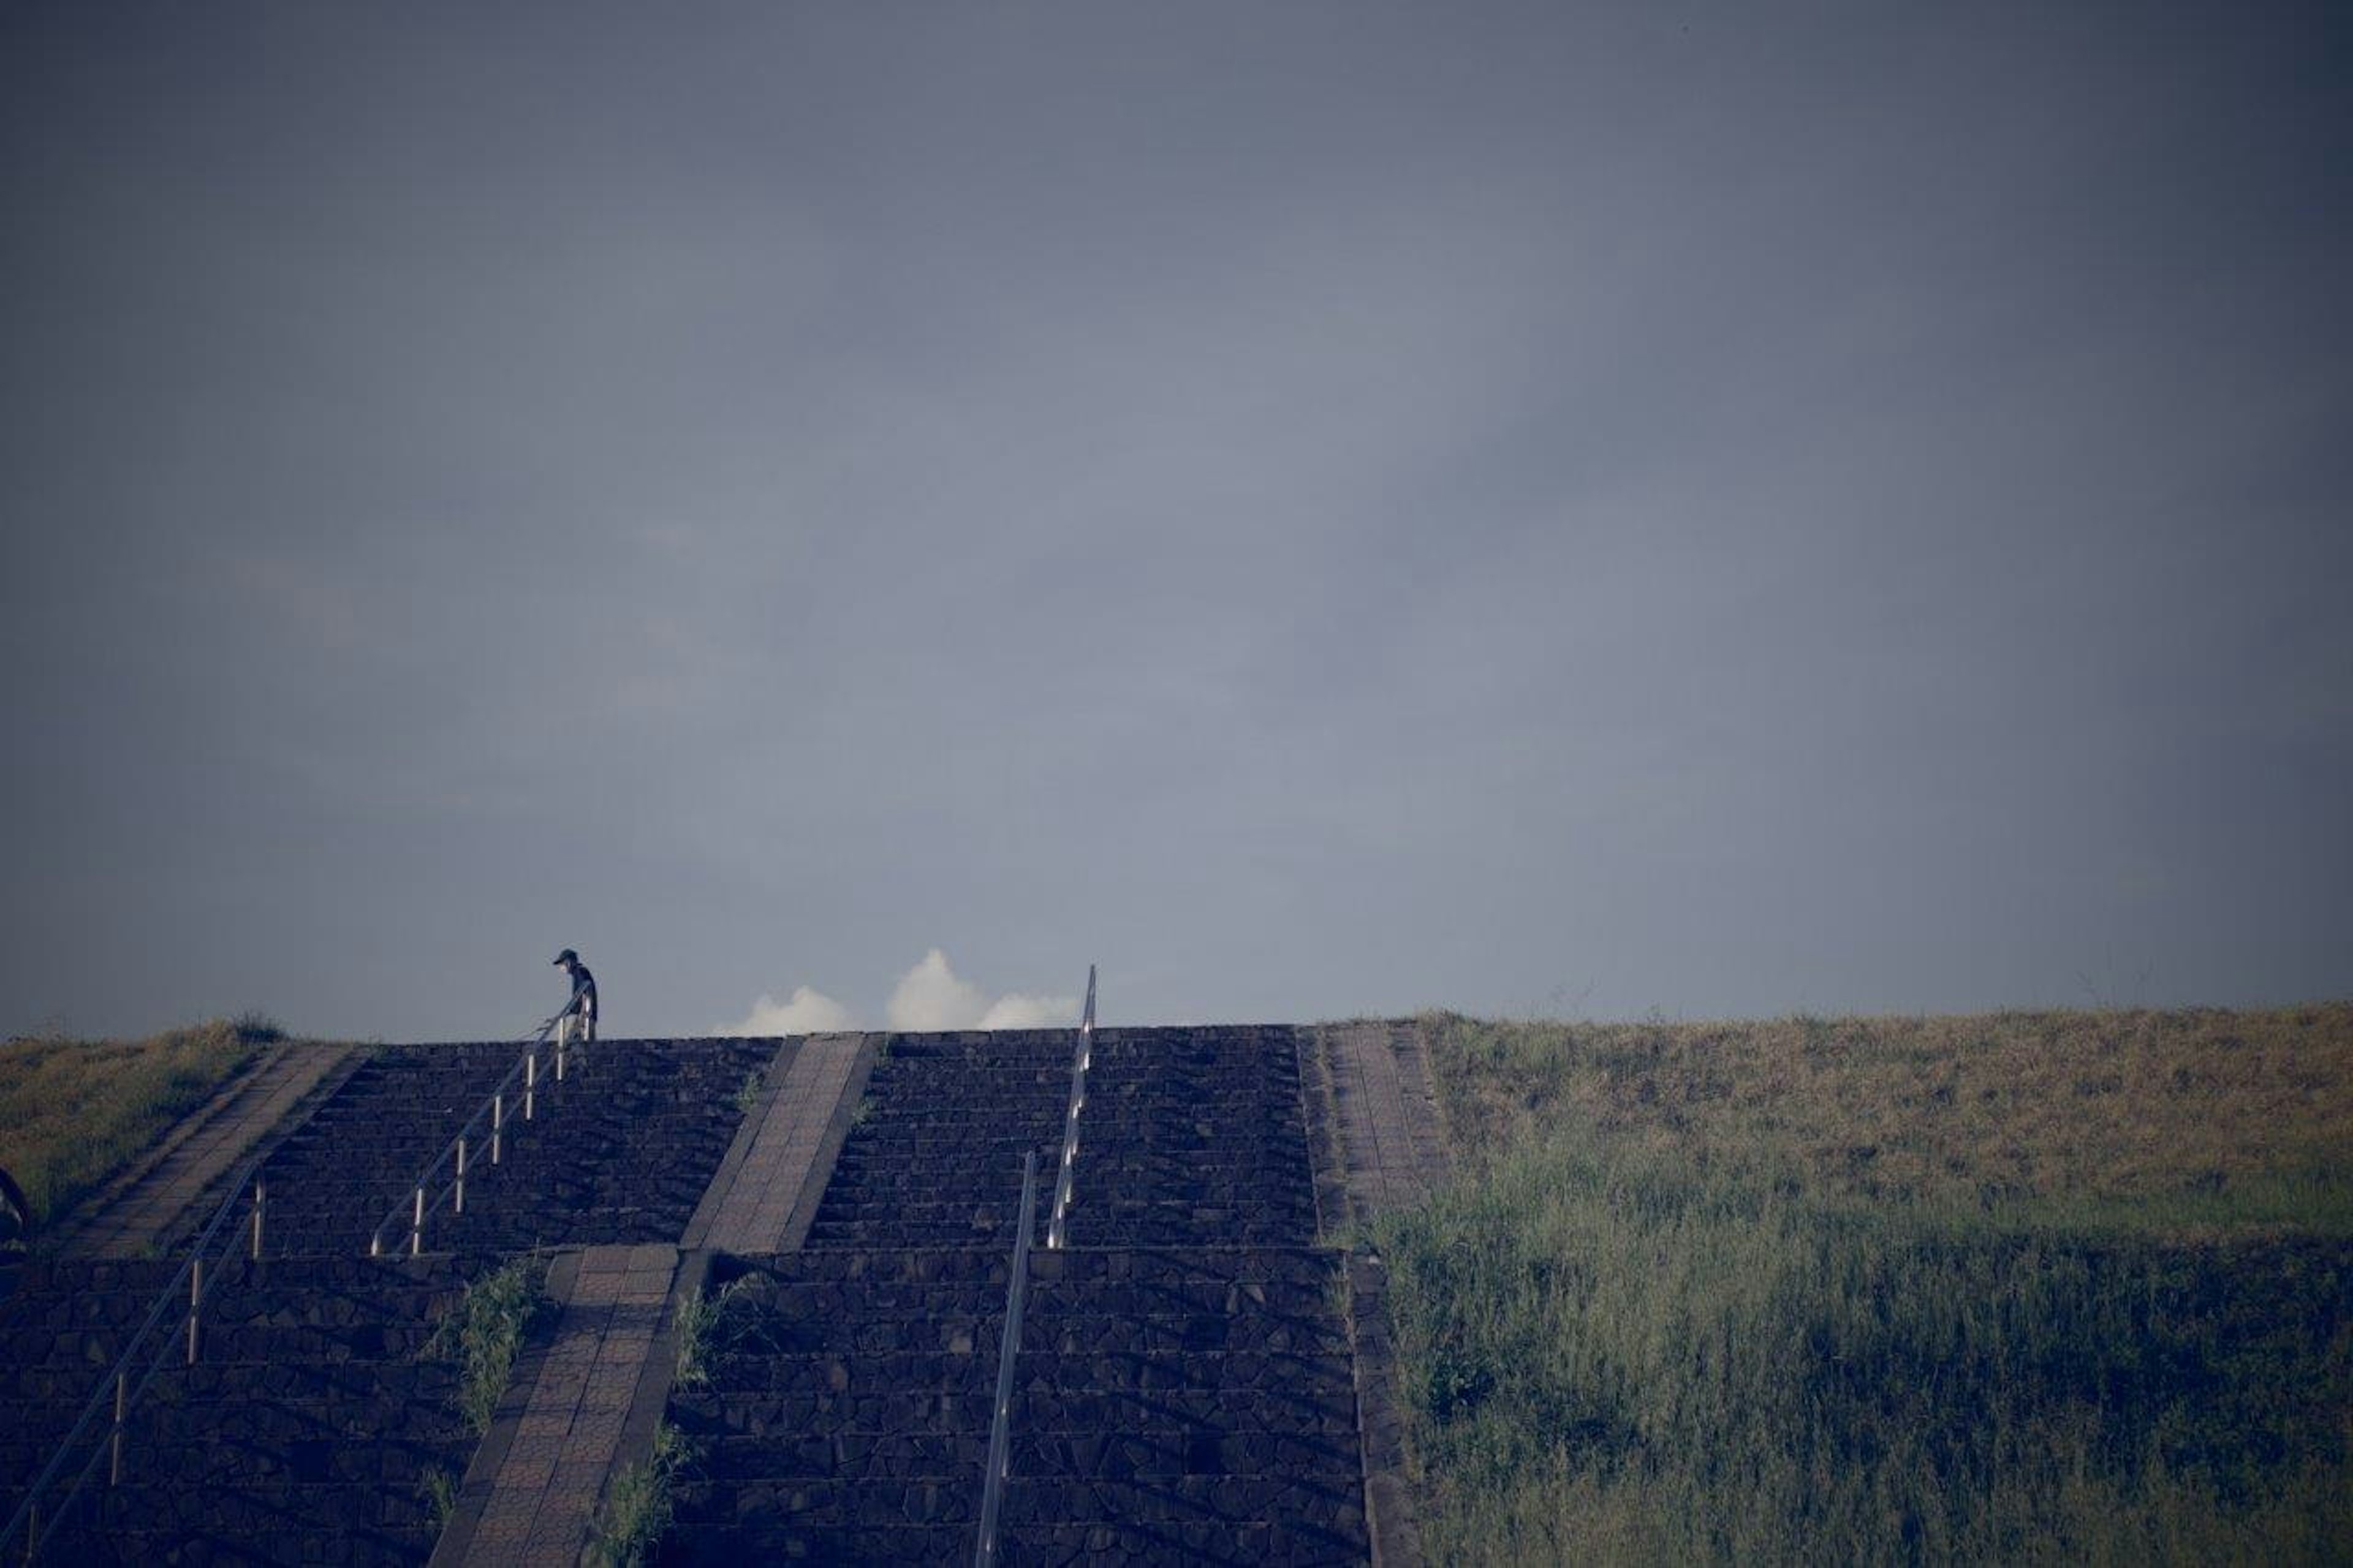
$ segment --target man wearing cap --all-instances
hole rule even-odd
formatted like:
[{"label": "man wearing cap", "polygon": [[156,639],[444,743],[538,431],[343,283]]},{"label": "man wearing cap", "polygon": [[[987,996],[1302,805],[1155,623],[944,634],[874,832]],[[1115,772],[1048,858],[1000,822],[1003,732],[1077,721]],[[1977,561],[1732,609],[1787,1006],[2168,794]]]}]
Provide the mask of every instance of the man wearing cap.
[{"label": "man wearing cap", "polygon": [[566,948],[553,963],[565,969],[572,981],[572,994],[557,1019],[556,1043],[593,1041],[597,1014],[597,991],[593,974],[572,949]]}]

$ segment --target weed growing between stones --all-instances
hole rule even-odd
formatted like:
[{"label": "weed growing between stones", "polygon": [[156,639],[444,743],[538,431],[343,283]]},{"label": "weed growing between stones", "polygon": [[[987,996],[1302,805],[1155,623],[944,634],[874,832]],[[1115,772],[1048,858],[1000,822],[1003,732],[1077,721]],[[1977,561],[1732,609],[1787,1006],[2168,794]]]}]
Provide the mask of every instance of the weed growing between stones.
[{"label": "weed growing between stones", "polygon": [[748,1276],[729,1282],[714,1293],[705,1289],[681,1305],[676,1316],[677,1359],[673,1386],[689,1391],[708,1386],[712,1361],[742,1339],[745,1326],[744,1313],[738,1310],[754,1280]]},{"label": "weed growing between stones", "polygon": [[525,1257],[472,1280],[459,1303],[444,1315],[421,1353],[428,1357],[462,1361],[464,1371],[457,1404],[475,1434],[485,1433],[510,1380],[522,1342],[549,1303],[543,1292],[543,1263]]},{"label": "weed growing between stones", "polygon": [[671,1489],[676,1472],[690,1458],[690,1447],[679,1430],[665,1419],[656,1429],[652,1452],[646,1461],[627,1467],[614,1481],[587,1555],[596,1568],[634,1568],[647,1561],[670,1526],[673,1510]]},{"label": "weed growing between stones", "polygon": [[749,1072],[733,1098],[733,1107],[740,1115],[749,1116],[757,1107],[765,1084],[765,1069],[754,1068]]},{"label": "weed growing between stones", "polygon": [[457,1510],[459,1489],[459,1482],[449,1471],[438,1466],[431,1466],[421,1471],[417,1485],[417,1495],[429,1507],[437,1537],[445,1531]]},{"label": "weed growing between stones", "polygon": [[676,1358],[673,1378],[674,1386],[682,1389],[696,1389],[708,1384],[711,1329],[718,1311],[715,1300],[707,1291],[698,1291],[681,1303],[675,1316]]}]

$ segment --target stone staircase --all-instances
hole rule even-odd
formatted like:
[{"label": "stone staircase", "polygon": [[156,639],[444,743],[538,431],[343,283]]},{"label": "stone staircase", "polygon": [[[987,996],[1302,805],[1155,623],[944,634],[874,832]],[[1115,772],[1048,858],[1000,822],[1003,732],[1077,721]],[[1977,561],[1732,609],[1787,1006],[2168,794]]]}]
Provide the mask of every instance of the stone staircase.
[{"label": "stone staircase", "polygon": [[[173,1356],[131,1416],[123,1485],[89,1488],[45,1561],[572,1562],[616,1476],[649,1451],[659,1415],[689,1439],[659,1561],[966,1562],[976,1546],[1025,1153],[1038,1155],[1037,1239],[1014,1377],[1002,1562],[1343,1563],[1412,1560],[1392,1417],[1370,1423],[1386,1374],[1377,1271],[1323,1243],[1355,1201],[1384,1201],[1412,1103],[1388,1079],[1395,1041],[1359,1030],[1335,1056],[1323,1037],[1282,1027],[1101,1030],[1095,1036],[1066,1247],[1044,1247],[1075,1041],[1071,1029],[778,1040],[606,1041],[573,1054],[561,1085],[543,1075],[530,1123],[514,1102],[499,1166],[475,1143],[464,1215],[438,1206],[412,1260],[405,1225],[385,1231],[388,1257],[364,1258],[370,1232],[518,1057],[508,1044],[378,1047],[267,1140],[264,1258],[227,1264],[207,1303],[198,1364]],[[164,1260],[65,1258],[37,1263],[0,1311],[0,1512],[16,1501],[177,1267]],[[516,1255],[552,1249],[565,1308],[538,1331],[484,1443],[455,1414],[456,1366],[417,1352],[470,1279]],[[700,1282],[712,1312],[698,1376],[670,1384],[681,1312]],[[427,1477],[465,1478],[445,1528]],[[171,1232],[183,1238],[225,1195],[227,1174]],[[585,1376],[619,1353],[617,1405]]]},{"label": "stone staircase", "polygon": [[[421,1355],[435,1323],[461,1293],[466,1274],[454,1258],[379,1260],[346,1256],[235,1264],[207,1294],[197,1363],[185,1363],[180,1319],[166,1321],[170,1352],[127,1425],[122,1484],[108,1487],[106,1457],[46,1552],[56,1563],[176,1563],[326,1560],[361,1563],[417,1562],[428,1552],[440,1524],[421,1485],[427,1471],[460,1472],[475,1439],[453,1405],[460,1370],[451,1360]],[[65,1262],[37,1264],[0,1317],[0,1363],[12,1370],[0,1416],[0,1494],[12,1506],[177,1267],[171,1262]]]},{"label": "stone staircase", "polygon": [[1068,1249],[1038,1254],[1016,1377],[1011,1477],[1004,1510],[1006,1562],[1364,1562],[1367,1552],[1342,1255],[1319,1249],[1296,1032],[1278,1027],[1103,1031],[1093,1051]]},{"label": "stone staircase", "polygon": [[1312,1246],[1317,1237],[1316,1211],[1305,1138],[1295,1040],[1288,1028],[1219,1027],[1176,1030],[1103,1030],[1097,1036],[1082,1124],[1082,1167],[1068,1238],[1071,1246],[1184,1247]]},{"label": "stone staircase", "polygon": [[841,1152],[806,1242],[807,1248],[973,1247],[1005,1251],[1014,1244],[1023,1153],[1059,1147],[1069,1085],[1072,1035],[1066,1030],[889,1036],[869,1085],[860,1117]]},{"label": "stone staircase", "polygon": [[1068,1097],[1071,1032],[1056,1030],[888,1037],[800,1252],[724,1261],[711,1276],[720,1307],[709,1385],[673,1393],[670,1415],[702,1455],[681,1489],[663,1561],[950,1562],[971,1556],[1026,1152],[1049,1173]]},{"label": "stone staircase", "polygon": [[[677,1237],[734,1134],[746,1079],[775,1054],[776,1040],[605,1041],[569,1052],[565,1081],[543,1079],[531,1121],[514,1121],[497,1168],[478,1149],[462,1216],[440,1208],[428,1219],[424,1257],[406,1259],[406,1228],[387,1234],[392,1257],[365,1257],[369,1231],[520,1057],[520,1047],[493,1044],[379,1048],[267,1156],[263,1260],[246,1259],[243,1196],[204,1310],[197,1363],[173,1348],[126,1424],[126,1483],[107,1487],[104,1460],[46,1553],[49,1560],[418,1562],[430,1552],[440,1525],[419,1486],[426,1469],[462,1475],[476,1437],[454,1414],[455,1368],[417,1353],[470,1277],[526,1250]],[[226,1196],[226,1176],[164,1232],[175,1244],[162,1261],[63,1258],[33,1265],[0,1312],[0,1515],[14,1507],[177,1269],[186,1239]],[[175,1337],[185,1318],[174,1305],[160,1327]]]},{"label": "stone staircase", "polygon": [[1011,1479],[1003,1507],[1004,1560],[1009,1562],[1364,1563],[1366,1553],[1350,1342],[1337,1255],[1303,1248],[1073,1248],[1036,1257],[1012,1417]]},{"label": "stone staircase", "polygon": [[[774,1039],[607,1040],[568,1051],[565,1080],[554,1081],[544,1048],[530,1121],[524,1121],[521,1089],[509,1093],[500,1163],[491,1164],[486,1129],[470,1143],[466,1212],[460,1215],[439,1205],[427,1216],[425,1249],[501,1256],[541,1247],[676,1240],[734,1133],[744,1084],[775,1052]],[[280,1256],[366,1251],[372,1230],[514,1065],[522,1051],[514,1045],[387,1047],[361,1067],[335,1097],[273,1153],[263,1172],[269,1194],[265,1247]],[[406,1225],[385,1231],[386,1249],[407,1245]]]},{"label": "stone staircase", "polygon": [[[1003,1510],[1003,1561],[1364,1562],[1368,1555],[1341,1257],[1319,1250],[1295,1033],[1282,1028],[1101,1031],[1093,1048],[1068,1249],[1033,1253],[1030,1296],[1015,1372],[1012,1469]],[[673,1393],[670,1415],[704,1456],[681,1489],[666,1561],[956,1562],[974,1547],[1023,1153],[1039,1153],[1039,1237],[1060,1141],[1073,1037],[1068,1031],[892,1039],[801,1253],[735,1261],[712,1276],[723,1300],[708,1386]]]},{"label": "stone staircase", "polygon": [[970,1559],[989,1427],[1010,1251],[972,1249],[831,1250],[732,1261],[712,1277],[723,1300],[708,1386],[673,1391],[669,1415],[698,1450],[692,1476],[681,1489],[664,1561],[948,1562]]}]

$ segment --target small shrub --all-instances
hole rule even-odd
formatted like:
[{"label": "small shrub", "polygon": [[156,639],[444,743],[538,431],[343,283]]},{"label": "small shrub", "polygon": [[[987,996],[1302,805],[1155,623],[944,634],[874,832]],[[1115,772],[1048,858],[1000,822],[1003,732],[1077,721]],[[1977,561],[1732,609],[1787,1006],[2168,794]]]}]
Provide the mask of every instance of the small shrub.
[{"label": "small shrub", "polygon": [[677,1315],[677,1361],[673,1384],[683,1391],[707,1387],[713,1360],[760,1332],[757,1311],[749,1293],[757,1289],[758,1277],[746,1275],[731,1281],[713,1293],[707,1289],[682,1304]]},{"label": "small shrub", "polygon": [[765,1085],[765,1069],[754,1068],[747,1075],[733,1098],[733,1104],[739,1115],[748,1116],[757,1108]]},{"label": "small shrub", "polygon": [[229,1026],[239,1040],[248,1045],[257,1046],[279,1043],[288,1038],[285,1029],[269,1015],[255,1009],[248,1009],[230,1020]]},{"label": "small shrub", "polygon": [[426,1468],[418,1478],[416,1493],[430,1509],[436,1533],[446,1531],[458,1508],[459,1482],[449,1471],[436,1466]]},{"label": "small shrub", "polygon": [[717,1313],[716,1304],[711,1296],[700,1290],[681,1303],[673,1321],[676,1332],[676,1359],[673,1384],[679,1389],[697,1389],[708,1384],[711,1331]]},{"label": "small shrub", "polygon": [[653,1449],[646,1461],[627,1467],[614,1481],[588,1552],[589,1561],[601,1568],[636,1568],[646,1561],[670,1528],[673,1514],[671,1489],[675,1474],[690,1457],[688,1445],[679,1430],[665,1420],[656,1429]]},{"label": "small shrub", "polygon": [[461,1301],[442,1318],[422,1352],[430,1358],[462,1361],[464,1373],[458,1396],[458,1408],[477,1435],[486,1432],[510,1380],[522,1343],[548,1304],[543,1289],[543,1271],[537,1259],[519,1258],[470,1282]]}]

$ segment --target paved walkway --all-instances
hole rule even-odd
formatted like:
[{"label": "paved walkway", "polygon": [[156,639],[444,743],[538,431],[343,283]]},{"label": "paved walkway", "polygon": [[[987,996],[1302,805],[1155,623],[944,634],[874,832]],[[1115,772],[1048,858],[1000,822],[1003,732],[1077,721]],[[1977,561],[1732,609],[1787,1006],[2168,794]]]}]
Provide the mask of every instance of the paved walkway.
[{"label": "paved walkway", "polygon": [[[1420,1201],[1446,1179],[1450,1166],[1445,1131],[1419,1028],[1410,1023],[1363,1023],[1315,1030],[1322,1073],[1310,1084],[1310,1120],[1323,1124],[1321,1136],[1313,1141],[1318,1164],[1338,1168],[1318,1172],[1318,1204],[1326,1226]],[[1375,1568],[1419,1563],[1423,1557],[1408,1471],[1384,1267],[1370,1252],[1358,1251],[1349,1257],[1350,1322],[1369,1533]]]},{"label": "paved walkway", "polygon": [[763,1254],[794,1250],[805,1235],[822,1184],[829,1173],[848,1121],[845,1104],[862,1086],[872,1055],[865,1035],[816,1035],[801,1042],[783,1074],[773,1076],[769,1093],[720,1169],[687,1231],[684,1245],[743,1254]]},{"label": "paved walkway", "polygon": [[252,1069],[227,1084],[141,1167],[123,1176],[65,1244],[69,1254],[105,1258],[139,1258],[162,1246],[183,1221],[204,1217],[190,1213],[214,1185],[230,1174],[333,1075],[348,1069],[358,1059],[354,1047],[286,1043],[268,1050]]},{"label": "paved walkway", "polygon": [[1343,1175],[1352,1213],[1357,1216],[1418,1202],[1444,1180],[1450,1168],[1445,1132],[1418,1028],[1408,1022],[1345,1025],[1321,1031],[1333,1092]]},{"label": "paved walkway", "polygon": [[767,1090],[744,1121],[679,1246],[593,1247],[558,1260],[548,1287],[563,1302],[562,1315],[518,1414],[508,1405],[466,1482],[469,1496],[480,1496],[479,1512],[445,1533],[433,1562],[573,1568],[591,1544],[605,1486],[626,1462],[642,1458],[666,1398],[674,1349],[662,1323],[667,1307],[699,1289],[707,1248],[754,1253],[786,1250],[798,1244],[850,1120],[849,1103],[861,1090],[874,1054],[865,1036],[835,1035],[782,1041],[767,1069]]},{"label": "paved walkway", "polygon": [[553,1341],[492,1483],[492,1489],[465,1549],[465,1563],[574,1568],[591,1542],[600,1495],[618,1453],[641,1373],[649,1356],[679,1261],[678,1248],[654,1244],[590,1247],[580,1253]]}]

